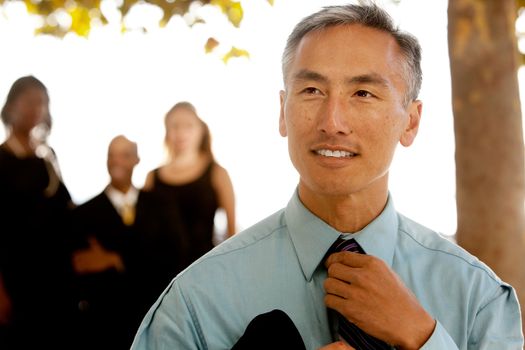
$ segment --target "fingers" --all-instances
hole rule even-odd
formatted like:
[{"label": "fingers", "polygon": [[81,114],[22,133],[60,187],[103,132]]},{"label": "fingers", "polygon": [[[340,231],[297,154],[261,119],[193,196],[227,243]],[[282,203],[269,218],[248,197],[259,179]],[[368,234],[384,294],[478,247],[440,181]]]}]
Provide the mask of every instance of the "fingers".
[{"label": "fingers", "polygon": [[[335,310],[344,315],[351,321],[354,321],[351,316],[357,311],[354,308],[355,303],[350,301],[361,300],[363,292],[366,296],[368,290],[354,283],[347,281],[352,279],[352,277],[346,278],[346,281],[341,278],[328,277],[324,283],[324,287],[326,294],[324,300],[326,306],[331,309]],[[346,273],[342,272],[343,275],[351,276],[356,273],[350,271],[350,273]],[[335,264],[343,268],[345,267],[340,264]]]},{"label": "fingers", "polygon": [[325,292],[327,293],[325,301],[328,307],[332,308],[341,312],[340,308],[345,303],[345,299],[354,299],[359,289],[367,290],[367,283],[370,278],[374,279],[375,260],[379,260],[371,256],[367,256],[357,253],[347,252],[333,253],[328,259],[326,263],[327,267],[328,276],[324,283]]},{"label": "fingers", "polygon": [[373,258],[371,255],[362,254],[358,253],[345,251],[346,252],[339,252],[331,254],[325,262],[325,266],[328,268],[331,264],[340,263],[352,267],[361,267],[365,266],[370,259]]},{"label": "fingers", "polygon": [[362,309],[357,304],[362,298],[363,292],[366,294],[366,290],[361,292],[356,289],[358,288],[352,285],[338,280],[333,279],[330,281],[325,282],[325,288],[326,294],[324,298],[324,302],[327,307],[336,311],[345,316],[350,321],[354,323],[359,322],[355,318],[355,316],[364,317],[363,313],[367,311]]},{"label": "fingers", "polygon": [[74,252],[72,259],[73,269],[80,274],[101,272],[108,269],[113,268],[121,272],[125,270],[125,266],[121,257],[118,253],[104,249],[95,239],[90,240],[90,248],[84,249]]},{"label": "fingers", "polygon": [[329,277],[324,281],[324,289],[327,294],[346,299],[350,297],[349,287],[349,283],[341,279]]},{"label": "fingers", "polygon": [[351,346],[349,345],[344,342],[340,341],[323,346],[317,350],[356,350]]},{"label": "fingers", "polygon": [[[335,310],[364,331],[391,344],[402,344],[415,339],[422,345],[429,337],[435,326],[435,322],[419,303],[417,299],[392,269],[380,258],[348,252],[333,253],[327,260],[328,276],[324,283],[324,287],[326,292],[325,303],[328,308]],[[321,350],[339,349],[336,347]]]}]

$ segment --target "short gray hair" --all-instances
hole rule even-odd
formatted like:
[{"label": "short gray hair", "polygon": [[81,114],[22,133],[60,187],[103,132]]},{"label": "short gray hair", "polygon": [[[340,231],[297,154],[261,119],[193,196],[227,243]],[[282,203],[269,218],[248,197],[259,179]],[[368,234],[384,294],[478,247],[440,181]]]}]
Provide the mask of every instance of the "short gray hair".
[{"label": "short gray hair", "polygon": [[296,50],[302,38],[311,32],[323,30],[328,27],[342,25],[359,24],[368,27],[377,29],[392,35],[398,44],[406,60],[407,71],[406,74],[407,90],[405,94],[405,104],[417,99],[422,83],[421,56],[421,47],[416,37],[409,33],[402,31],[394,25],[393,19],[387,12],[372,1],[360,1],[360,4],[353,4],[337,6],[328,6],[324,7],[319,11],[304,18],[297,24],[288,38],[282,57],[282,67],[283,79],[286,80],[286,76],[290,65],[294,59]]}]

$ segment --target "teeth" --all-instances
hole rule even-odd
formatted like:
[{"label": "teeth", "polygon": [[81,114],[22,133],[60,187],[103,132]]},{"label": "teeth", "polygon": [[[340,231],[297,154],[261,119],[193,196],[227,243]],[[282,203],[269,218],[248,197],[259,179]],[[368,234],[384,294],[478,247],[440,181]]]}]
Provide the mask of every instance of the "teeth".
[{"label": "teeth", "polygon": [[334,151],[322,149],[316,151],[317,154],[328,157],[334,157],[338,158],[345,157],[351,157],[355,155],[355,154],[350,152],[337,150],[335,151]]}]

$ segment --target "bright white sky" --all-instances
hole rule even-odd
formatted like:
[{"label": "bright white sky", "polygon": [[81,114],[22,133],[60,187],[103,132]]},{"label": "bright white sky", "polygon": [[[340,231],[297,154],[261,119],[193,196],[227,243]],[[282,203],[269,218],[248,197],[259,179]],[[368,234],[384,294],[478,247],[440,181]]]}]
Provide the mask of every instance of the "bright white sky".
[{"label": "bright white sky", "polygon": [[[94,31],[88,40],[69,35],[63,40],[44,36],[35,38],[32,33],[32,21],[19,6],[10,5],[0,15],[0,46],[2,50],[0,69],[0,98],[3,104],[11,83],[20,76],[32,74],[42,80],[49,88],[54,126],[49,142],[57,153],[65,182],[76,202],[80,203],[100,192],[108,181],[105,164],[108,141],[115,135],[123,133],[138,142],[141,161],[136,170],[134,181],[140,187],[148,171],[163,162],[163,116],[174,103],[183,100],[191,101],[210,126],[216,158],[230,172],[236,193],[239,229],[245,228],[286,205],[297,183],[298,177],[289,160],[286,142],[278,133],[279,100],[278,93],[282,86],[280,59],[286,37],[299,19],[324,5],[340,3],[344,1],[300,0],[276,0],[273,8],[264,0],[244,0],[245,17],[240,29],[233,29],[215,8],[202,8],[196,12],[205,18],[209,24],[188,28],[181,18],[174,18],[165,30],[156,28],[154,21],[142,22],[149,30],[148,35],[137,32],[121,35],[118,23]],[[399,25],[417,36],[422,43],[424,82],[420,97],[424,103],[422,124],[415,144],[409,148],[399,148],[391,170],[391,191],[398,211],[446,235],[453,235],[456,228],[454,145],[448,61],[446,0],[432,1],[404,0],[398,5],[384,0]],[[218,54],[205,55],[203,47],[208,36],[214,36],[221,41],[247,49],[251,59],[233,59],[225,66]],[[138,13],[129,20],[141,18]],[[5,136],[1,128],[0,140]]]}]

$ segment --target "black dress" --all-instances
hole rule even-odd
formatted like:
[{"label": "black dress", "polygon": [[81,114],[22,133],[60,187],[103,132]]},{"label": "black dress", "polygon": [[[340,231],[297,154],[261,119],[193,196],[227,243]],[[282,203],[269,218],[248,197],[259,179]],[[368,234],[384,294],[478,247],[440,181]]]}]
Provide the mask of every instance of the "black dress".
[{"label": "black dress", "polygon": [[70,212],[73,206],[70,195],[65,185],[61,182],[49,193],[50,178],[49,174],[50,164],[38,157],[17,158],[3,143],[0,148],[0,268],[8,294],[12,302],[13,312],[10,327],[2,329],[0,343],[0,349],[59,348],[67,347],[70,336],[69,320],[74,306],[70,291],[72,274],[70,259],[70,243],[69,234]]},{"label": "black dress", "polygon": [[218,208],[218,202],[217,195],[213,187],[211,177],[212,170],[215,163],[211,162],[206,168],[203,174],[195,180],[188,183],[175,185],[164,182],[159,175],[159,169],[155,169],[155,178],[153,191],[164,197],[167,202],[175,203],[179,210],[183,228],[186,235],[185,239],[188,245],[188,264],[192,262],[213,248],[214,226],[215,215]]},{"label": "black dress", "polygon": [[136,206],[136,216],[133,228],[137,231],[138,242],[137,254],[139,258],[134,260],[133,270],[137,280],[142,298],[148,308],[152,305],[174,277],[188,265],[188,245],[186,240],[187,236],[183,229],[181,216],[177,203],[168,199],[161,191],[140,191]]}]

